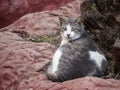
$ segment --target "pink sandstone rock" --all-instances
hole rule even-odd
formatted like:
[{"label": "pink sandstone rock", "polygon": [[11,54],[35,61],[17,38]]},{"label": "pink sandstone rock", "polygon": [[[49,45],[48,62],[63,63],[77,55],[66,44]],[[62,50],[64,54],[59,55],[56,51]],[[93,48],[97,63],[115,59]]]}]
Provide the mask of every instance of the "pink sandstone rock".
[{"label": "pink sandstone rock", "polygon": [[60,9],[48,11],[39,12],[28,14],[22,17],[18,20],[16,21],[12,24],[0,30],[1,31],[7,30],[10,31],[24,31],[28,33],[29,35],[34,36],[48,35],[52,33],[55,33],[59,31],[59,26],[58,28],[59,22],[59,16],[63,16],[78,17],[80,16],[80,2],[81,4],[83,0],[79,1],[81,0],[77,0],[73,2],[72,2],[69,4],[60,8]]},{"label": "pink sandstone rock", "polygon": [[[120,90],[120,80],[110,79],[103,79],[94,77],[90,77],[78,78],[73,80],[69,80],[61,83],[59,82],[53,82],[47,79],[45,72],[47,68],[47,67],[51,61],[51,59],[55,50],[54,46],[49,43],[43,42],[41,42],[37,43],[24,40],[18,33],[14,33],[13,31],[17,31],[20,32],[22,31],[27,32],[28,35],[39,36],[44,35],[48,35],[46,34],[50,29],[50,32],[54,32],[58,28],[57,24],[59,24],[58,17],[58,16],[63,15],[67,15],[73,17],[78,17],[80,12],[78,8],[76,8],[80,6],[79,2],[83,2],[79,0],[75,0],[77,1],[71,3],[67,6],[61,7],[60,9],[49,11],[45,11],[26,15],[14,23],[2,29],[1,28],[0,37],[0,90]],[[37,30],[34,28],[38,28]]]},{"label": "pink sandstone rock", "polygon": [[61,6],[65,5],[70,2],[75,0],[0,0],[0,28],[4,27],[12,23],[16,20],[20,18],[22,16],[29,13],[35,12],[39,12],[45,10],[50,10],[59,8]]},{"label": "pink sandstone rock", "polygon": [[[52,57],[54,49],[53,50],[54,46],[48,43],[44,42],[40,43],[36,43],[28,41],[24,41],[21,37],[14,33],[8,32],[0,32],[0,90],[6,90],[10,88],[14,88],[13,90],[16,88],[18,83],[20,83],[25,80],[25,83],[29,77],[34,79],[35,78],[39,77],[41,72],[39,71],[43,71],[43,70],[49,63]],[[15,83],[15,86],[14,85]]]}]

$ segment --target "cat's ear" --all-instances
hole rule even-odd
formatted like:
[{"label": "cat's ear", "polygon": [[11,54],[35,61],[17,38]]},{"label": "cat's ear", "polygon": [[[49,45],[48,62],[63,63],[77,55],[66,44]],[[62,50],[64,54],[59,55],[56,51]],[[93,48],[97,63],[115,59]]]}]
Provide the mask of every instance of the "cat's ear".
[{"label": "cat's ear", "polygon": [[61,24],[65,22],[67,17],[63,16],[61,17],[59,17],[60,25],[63,25]]},{"label": "cat's ear", "polygon": [[79,23],[80,24],[81,23],[80,16],[76,18],[74,22],[75,23]]},{"label": "cat's ear", "polygon": [[80,17],[79,15],[79,17],[75,19],[74,23],[78,23],[83,29],[84,27],[84,25]]}]

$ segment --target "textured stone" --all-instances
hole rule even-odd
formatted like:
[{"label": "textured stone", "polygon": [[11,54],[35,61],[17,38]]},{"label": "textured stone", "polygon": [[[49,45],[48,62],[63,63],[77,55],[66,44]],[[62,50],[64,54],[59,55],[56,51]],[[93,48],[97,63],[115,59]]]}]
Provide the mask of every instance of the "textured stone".
[{"label": "textured stone", "polygon": [[12,23],[16,20],[20,18],[22,16],[29,13],[35,12],[39,12],[45,10],[50,10],[59,8],[61,6],[65,5],[70,2],[75,0],[0,0],[0,28],[1,28],[8,25]]},{"label": "textured stone", "polygon": [[59,16],[63,16],[78,17],[80,16],[80,2],[81,4],[83,0],[79,1],[81,0],[76,0],[75,2],[71,2],[71,3],[65,6],[58,8],[60,9],[48,11],[39,12],[28,14],[22,17],[18,20],[12,24],[0,30],[3,31],[7,31],[5,30],[12,31],[24,31],[30,35],[33,36],[49,35],[49,34],[58,32],[59,30],[59,26],[58,28],[59,22]]},{"label": "textured stone", "polygon": [[7,90],[9,88],[15,88],[11,90],[15,90],[16,87],[17,89],[17,84],[22,82],[22,80],[25,80],[25,84],[28,80],[27,79],[31,78],[30,80],[34,79],[36,75],[39,77],[40,71],[44,71],[45,68],[49,63],[52,57],[54,49],[53,45],[50,44],[45,42],[39,43],[32,42],[23,40],[21,37],[14,33],[8,32],[0,32],[0,73],[0,90]]}]

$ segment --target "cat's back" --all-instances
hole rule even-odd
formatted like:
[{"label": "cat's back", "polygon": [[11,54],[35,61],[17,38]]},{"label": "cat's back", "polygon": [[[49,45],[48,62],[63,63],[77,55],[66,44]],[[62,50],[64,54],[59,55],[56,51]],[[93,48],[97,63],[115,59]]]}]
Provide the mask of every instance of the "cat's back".
[{"label": "cat's back", "polygon": [[82,51],[86,52],[93,51],[98,51],[100,54],[101,52],[99,48],[93,40],[88,37],[85,37],[78,39],[74,41],[72,41],[65,43],[59,47],[62,51],[64,51],[69,52],[67,51],[72,52],[74,51],[75,53],[75,51],[81,53]]}]

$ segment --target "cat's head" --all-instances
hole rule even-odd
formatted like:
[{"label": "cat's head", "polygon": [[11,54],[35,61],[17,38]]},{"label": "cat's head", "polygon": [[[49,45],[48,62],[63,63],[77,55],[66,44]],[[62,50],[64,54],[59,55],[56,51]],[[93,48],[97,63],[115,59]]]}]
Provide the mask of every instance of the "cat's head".
[{"label": "cat's head", "polygon": [[61,31],[61,35],[64,40],[69,40],[67,41],[71,40],[75,40],[81,37],[84,32],[82,24],[79,22],[77,22],[79,21],[74,18],[63,17],[61,18],[60,19],[60,25]]}]

